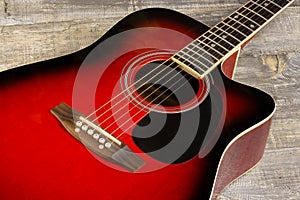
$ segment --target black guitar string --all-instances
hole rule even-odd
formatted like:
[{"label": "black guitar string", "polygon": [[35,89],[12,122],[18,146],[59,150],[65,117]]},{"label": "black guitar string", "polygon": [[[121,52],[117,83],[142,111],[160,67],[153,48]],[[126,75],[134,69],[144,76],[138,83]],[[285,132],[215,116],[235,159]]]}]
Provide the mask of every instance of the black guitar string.
[{"label": "black guitar string", "polygon": [[[119,138],[129,130],[132,126],[128,128],[124,131],[122,131],[124,132],[116,137],[117,138]],[[171,94],[169,94],[169,95],[158,103],[155,107],[157,106],[171,96]],[[183,79],[183,77],[171,85],[171,87],[175,85],[182,79]],[[159,96],[157,97],[151,102],[146,106],[148,106],[152,104],[152,102],[154,102],[157,98],[161,97]],[[178,86],[177,89],[173,92],[176,92],[178,90],[182,87],[184,86],[182,84],[179,88]],[[120,127],[125,125],[130,119],[126,121],[121,125],[120,126]],[[136,115],[140,113],[136,113],[132,116],[131,116],[132,118],[136,116]],[[149,95],[148,96],[147,98],[146,96],[146,99],[153,94],[155,92],[153,92]],[[114,130],[111,134],[114,134],[117,130],[118,129]],[[266,8],[262,8],[262,9],[257,12],[264,10]],[[163,93],[162,91],[162,95],[167,91],[166,89]],[[282,7],[279,8],[282,9]],[[239,28],[241,26],[240,24]],[[190,77],[189,81],[191,79]],[[266,0],[268,1],[270,0]]]},{"label": "black guitar string", "polygon": [[[240,9],[247,5],[247,4],[251,2],[250,0],[249,2],[247,2],[244,6],[243,5]],[[169,98],[170,95],[167,97],[158,104],[158,105],[166,99]],[[181,80],[182,78],[181,79],[174,83],[171,87]],[[121,125],[121,126],[125,125],[128,121],[128,119],[126,122]],[[230,24],[227,25],[230,29],[232,25],[228,25]],[[148,96],[148,97],[154,93],[155,91],[153,92],[149,95]],[[104,123],[103,121],[100,125],[99,123],[99,126]],[[122,134],[118,136],[116,137],[119,138]],[[158,96],[153,102],[159,97],[161,96]],[[111,133],[112,135],[116,130]],[[163,95],[166,90],[162,93]],[[152,104],[150,101],[149,105]],[[237,23],[239,22],[235,22],[233,25],[236,23]],[[180,89],[182,86],[179,88],[176,89]],[[107,130],[109,127],[106,127]],[[251,8],[253,5],[255,4],[251,5]],[[157,91],[159,88],[156,89],[156,90]],[[262,8],[260,11],[263,10]],[[136,115],[139,113],[134,114]],[[123,117],[122,115],[120,118]],[[218,25],[217,23],[216,27]],[[241,26],[240,24],[239,28]],[[150,87],[147,89],[148,90]],[[232,19],[231,21],[233,21]],[[132,117],[134,117],[133,115]],[[243,12],[242,13],[243,15]]]}]

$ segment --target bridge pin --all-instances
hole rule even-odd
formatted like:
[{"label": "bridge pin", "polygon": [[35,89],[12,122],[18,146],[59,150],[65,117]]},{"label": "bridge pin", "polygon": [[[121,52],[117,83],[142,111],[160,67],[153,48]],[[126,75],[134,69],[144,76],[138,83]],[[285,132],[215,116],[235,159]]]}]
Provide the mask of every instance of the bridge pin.
[{"label": "bridge pin", "polygon": [[88,127],[87,125],[84,125],[81,127],[83,131],[87,131]]},{"label": "bridge pin", "polygon": [[112,147],[111,146],[111,143],[107,142],[106,144],[105,142],[105,147],[108,148]]}]

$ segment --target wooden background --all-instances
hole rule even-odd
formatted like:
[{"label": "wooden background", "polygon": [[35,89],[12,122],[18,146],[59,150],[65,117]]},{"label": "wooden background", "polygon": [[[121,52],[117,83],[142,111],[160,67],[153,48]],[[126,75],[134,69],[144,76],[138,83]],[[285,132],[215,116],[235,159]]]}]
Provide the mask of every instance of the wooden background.
[{"label": "wooden background", "polygon": [[[296,0],[293,5],[286,10],[274,20],[253,39],[241,52],[235,79],[239,81],[262,89],[273,95],[277,103],[277,108],[264,156],[259,165],[249,173],[239,179],[226,188],[219,198],[220,200],[235,199],[300,199],[300,68],[300,0]],[[55,57],[70,53],[85,47],[94,41],[124,16],[136,10],[149,7],[164,7],[180,11],[201,21],[212,26],[247,0],[205,0],[201,1],[191,0],[169,0],[165,1],[159,0],[46,0],[0,0],[0,71],[30,63]]]}]

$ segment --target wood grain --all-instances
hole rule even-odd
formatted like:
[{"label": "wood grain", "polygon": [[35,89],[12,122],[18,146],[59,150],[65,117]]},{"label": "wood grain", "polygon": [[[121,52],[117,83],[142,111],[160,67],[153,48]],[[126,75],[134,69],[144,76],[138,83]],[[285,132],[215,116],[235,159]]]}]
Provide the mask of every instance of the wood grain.
[{"label": "wood grain", "polygon": [[[91,135],[87,134],[87,132],[80,129],[77,133],[74,128],[80,128],[74,124],[78,121],[82,122],[87,125],[84,121],[79,118],[82,117],[87,118],[83,114],[73,110],[70,106],[65,103],[61,103],[51,110],[51,112],[61,123],[70,135],[72,136],[80,142],[91,151],[103,159],[120,166],[129,171],[134,172],[144,165],[145,161],[131,151],[128,146],[122,143],[121,144],[117,144],[113,142],[108,138],[103,135],[103,139],[107,142],[103,145],[103,149],[98,148],[99,144],[98,140],[95,140]],[[110,143],[109,147],[105,146]],[[94,124],[91,121],[90,124]]]},{"label": "wood grain", "polygon": [[[235,76],[236,80],[262,89],[270,93],[275,98],[277,105],[277,110],[275,114],[265,153],[263,158],[256,168],[227,187],[218,199],[222,200],[233,199],[300,199],[300,120],[300,1],[296,0],[293,5],[276,18],[264,29],[242,50]],[[205,0],[200,2],[196,0],[181,1],[173,0],[164,1],[160,0],[133,0],[129,1],[113,0],[53,0],[49,1],[39,0],[2,0],[0,4],[0,71],[19,66],[71,53],[87,46],[99,37],[124,16],[136,10],[149,7],[165,7],[180,11],[209,25],[214,25],[223,17],[232,12],[247,0]]]}]

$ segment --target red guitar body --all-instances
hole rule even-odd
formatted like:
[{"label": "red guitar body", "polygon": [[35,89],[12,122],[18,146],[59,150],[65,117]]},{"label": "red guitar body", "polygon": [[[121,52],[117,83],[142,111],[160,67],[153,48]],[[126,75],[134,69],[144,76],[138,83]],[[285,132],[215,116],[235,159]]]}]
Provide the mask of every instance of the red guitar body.
[{"label": "red guitar body", "polygon": [[[262,91],[231,80],[239,51],[226,59],[212,74],[216,73],[218,77],[208,94],[201,104],[193,106],[182,112],[158,112],[137,107],[133,108],[124,119],[132,118],[132,122],[125,134],[120,131],[114,132],[116,136],[123,134],[119,138],[147,163],[134,173],[111,166],[92,155],[83,144],[72,138],[49,111],[61,102],[66,102],[74,109],[88,115],[122,91],[122,76],[127,66],[142,65],[153,61],[166,60],[175,52],[179,50],[208,30],[207,26],[178,12],[162,9],[146,9],[132,14],[122,20],[91,46],[72,54],[0,73],[1,134],[0,147],[0,199],[145,199],[205,199],[214,198],[228,184],[254,166],[262,157],[275,107],[273,99]],[[146,126],[143,130],[157,117],[166,117],[166,130],[178,125],[178,119],[184,115],[191,116],[195,109],[203,116],[209,116],[211,121],[217,121],[211,135],[207,137],[200,129],[208,129],[203,117],[188,118],[199,127],[195,141],[192,141],[193,147],[187,149],[183,156],[177,159],[168,160],[168,150],[163,157],[148,152],[158,149],[160,138],[168,137],[168,131],[161,130],[159,139],[138,139],[143,133],[140,127]],[[121,122],[117,120],[108,120],[106,125],[111,124],[110,132],[114,131]],[[112,111],[98,120],[100,122],[116,111]],[[185,135],[190,133],[189,127],[185,127]],[[218,114],[214,120],[214,109]],[[115,116],[122,117],[123,111]],[[220,107],[214,108],[215,101]],[[139,74],[133,69],[130,73]],[[108,109],[113,109],[111,103]],[[200,137],[199,132],[205,135]],[[200,82],[198,86],[205,83]],[[129,102],[127,108],[131,106]],[[216,95],[211,94],[215,91]]]}]

